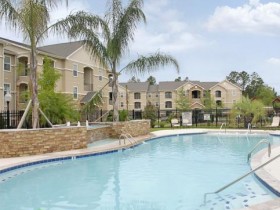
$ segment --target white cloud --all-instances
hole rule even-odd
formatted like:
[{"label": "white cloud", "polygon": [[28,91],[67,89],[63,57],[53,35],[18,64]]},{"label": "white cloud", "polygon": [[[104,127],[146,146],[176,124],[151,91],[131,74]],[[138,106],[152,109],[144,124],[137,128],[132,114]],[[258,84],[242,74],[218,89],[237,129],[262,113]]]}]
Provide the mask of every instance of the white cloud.
[{"label": "white cloud", "polygon": [[206,25],[209,30],[216,31],[224,30],[225,31],[243,32],[269,34],[272,35],[280,31],[280,3],[272,2],[267,3],[263,4],[258,0],[249,0],[249,2],[239,7],[234,8],[227,6],[216,7],[214,14],[208,19],[208,21]]},{"label": "white cloud", "polygon": [[267,63],[275,65],[280,65],[280,58],[277,58],[273,57],[268,59],[267,58]]},{"label": "white cloud", "polygon": [[168,52],[176,53],[185,51],[197,48],[202,47],[208,44],[205,38],[198,34],[191,32],[189,27],[187,23],[183,19],[182,14],[178,10],[171,8],[172,3],[170,0],[166,0],[158,1],[151,0],[146,2],[144,10],[147,18],[147,25],[139,27],[135,35],[135,42],[131,46],[132,52],[143,53],[149,53],[153,52],[157,50]]}]

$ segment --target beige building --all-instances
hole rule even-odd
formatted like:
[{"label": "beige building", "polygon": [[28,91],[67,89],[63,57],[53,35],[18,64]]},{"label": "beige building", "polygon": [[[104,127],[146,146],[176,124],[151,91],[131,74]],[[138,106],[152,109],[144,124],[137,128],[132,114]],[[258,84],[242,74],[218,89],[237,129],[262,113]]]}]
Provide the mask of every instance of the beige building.
[{"label": "beige building", "polygon": [[205,109],[204,100],[208,91],[212,99],[216,104],[220,105],[224,108],[230,108],[237,102],[242,99],[242,91],[240,87],[226,80],[225,80],[221,82],[211,82],[189,81],[183,81],[177,82],[171,81],[165,82],[161,82],[157,85],[150,85],[146,82],[133,83],[120,83],[120,89],[125,89],[127,86],[128,98],[128,110],[144,110],[144,108],[149,101],[151,103],[161,110],[175,110],[177,107],[176,101],[178,98],[178,92],[183,89],[184,96],[188,98],[190,109]]},{"label": "beige building", "polygon": [[[94,60],[85,49],[81,41],[44,46],[38,48],[38,55],[37,59],[38,63],[38,72],[41,72],[45,56],[49,57],[53,62],[53,66],[60,72],[61,76],[56,85],[56,91],[67,94],[72,95],[73,99],[78,105],[81,103],[85,103],[99,90],[108,83],[108,71],[100,66],[97,60]],[[10,109],[15,110],[21,110],[26,107],[27,101],[25,97],[22,97],[21,93],[28,90],[30,82],[29,75],[30,53],[30,49],[28,45],[2,38],[0,38],[0,110],[6,109],[6,102],[4,101],[4,97],[7,92],[10,92],[12,96],[12,100],[10,103]],[[110,87],[106,86],[102,92],[104,99],[104,109],[108,108],[108,92]]]}]

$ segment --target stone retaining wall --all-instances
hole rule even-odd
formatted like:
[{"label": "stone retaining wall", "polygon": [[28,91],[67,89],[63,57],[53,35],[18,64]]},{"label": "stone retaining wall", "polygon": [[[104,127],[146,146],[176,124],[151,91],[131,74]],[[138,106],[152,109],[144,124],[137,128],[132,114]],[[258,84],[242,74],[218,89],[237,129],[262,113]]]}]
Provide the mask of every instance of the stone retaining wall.
[{"label": "stone retaining wall", "polygon": [[134,137],[144,135],[146,135],[150,133],[150,120],[131,120],[133,121],[121,122],[116,122],[112,123],[112,130],[110,134],[110,136],[114,138],[118,138],[121,134],[125,133],[129,133],[130,134]]},{"label": "stone retaining wall", "polygon": [[149,134],[150,130],[150,120],[136,120],[134,121],[122,122],[106,123],[107,127],[104,127],[88,129],[88,131],[86,127],[73,127],[55,128],[47,129],[25,130],[0,130],[0,158],[14,157],[25,156],[48,153],[63,151],[86,148],[88,143],[107,138],[119,138],[120,135],[124,133],[129,133],[134,137]]},{"label": "stone retaining wall", "polygon": [[25,156],[48,153],[69,150],[86,148],[87,146],[88,140],[86,136],[87,135],[87,131],[85,127],[72,127],[70,128],[57,128],[47,129],[25,130],[10,130],[0,131],[0,158]]}]

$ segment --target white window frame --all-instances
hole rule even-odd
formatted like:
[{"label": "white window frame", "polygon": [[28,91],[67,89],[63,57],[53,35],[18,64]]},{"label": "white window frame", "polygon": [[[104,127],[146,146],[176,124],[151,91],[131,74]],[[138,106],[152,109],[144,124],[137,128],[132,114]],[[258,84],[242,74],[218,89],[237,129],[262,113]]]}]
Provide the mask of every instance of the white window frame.
[{"label": "white window frame", "polygon": [[121,109],[122,108],[124,107],[124,103],[122,101],[120,104]]},{"label": "white window frame", "polygon": [[[78,100],[78,87],[77,86],[73,86],[73,98],[74,100]],[[76,90],[76,91],[75,92],[75,90]]]},{"label": "white window frame", "polygon": [[[3,71],[7,71],[10,72],[11,70],[11,56],[5,55],[4,55],[4,62],[3,66],[4,65],[3,69],[5,70]],[[5,62],[5,58],[9,58],[9,63],[7,63]],[[5,69],[5,65],[8,64],[9,65],[9,69]]]},{"label": "white window frame", "polygon": [[[134,105],[135,110],[136,109],[141,109],[141,104],[141,102],[135,102]],[[136,107],[136,104],[139,104],[140,106],[139,108]]]},{"label": "white window frame", "polygon": [[[73,77],[78,77],[78,64],[73,64]],[[76,68],[75,69],[75,67],[76,67]]]},{"label": "white window frame", "polygon": [[236,90],[232,90],[232,96],[236,96]]},{"label": "white window frame", "polygon": [[99,81],[102,81],[104,75],[103,70],[99,69]]},{"label": "white window frame", "polygon": [[[139,92],[135,92],[134,95],[134,99],[136,100],[140,100],[141,98],[141,93]],[[138,96],[139,96],[139,97],[138,98]]]},{"label": "white window frame", "polygon": [[[3,90],[4,95],[4,97],[6,93],[11,93],[11,83],[4,83],[4,91]],[[5,87],[5,86],[9,86],[8,91]]]}]

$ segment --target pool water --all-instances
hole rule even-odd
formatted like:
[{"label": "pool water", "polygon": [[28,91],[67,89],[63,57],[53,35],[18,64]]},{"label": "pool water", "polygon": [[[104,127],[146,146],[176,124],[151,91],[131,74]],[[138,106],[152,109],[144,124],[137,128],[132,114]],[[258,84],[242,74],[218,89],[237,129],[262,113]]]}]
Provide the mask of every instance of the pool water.
[{"label": "pool water", "polygon": [[148,210],[153,209],[180,209],[184,210],[207,209],[235,209],[272,199],[275,196],[271,194],[257,182],[253,176],[249,177],[227,189],[218,195],[209,196],[206,207],[202,205],[204,193],[214,191],[242,175],[250,170],[247,161],[247,155],[257,142],[264,138],[268,139],[275,144],[280,143],[279,137],[248,135],[238,136],[212,135],[205,134],[201,135],[188,135],[164,137],[147,142],[135,148],[104,155],[65,161],[45,167],[34,166],[29,171],[25,167],[25,172],[15,171],[0,176],[0,209],[7,210],[89,210],[98,209],[102,210],[113,209],[143,209]]}]

